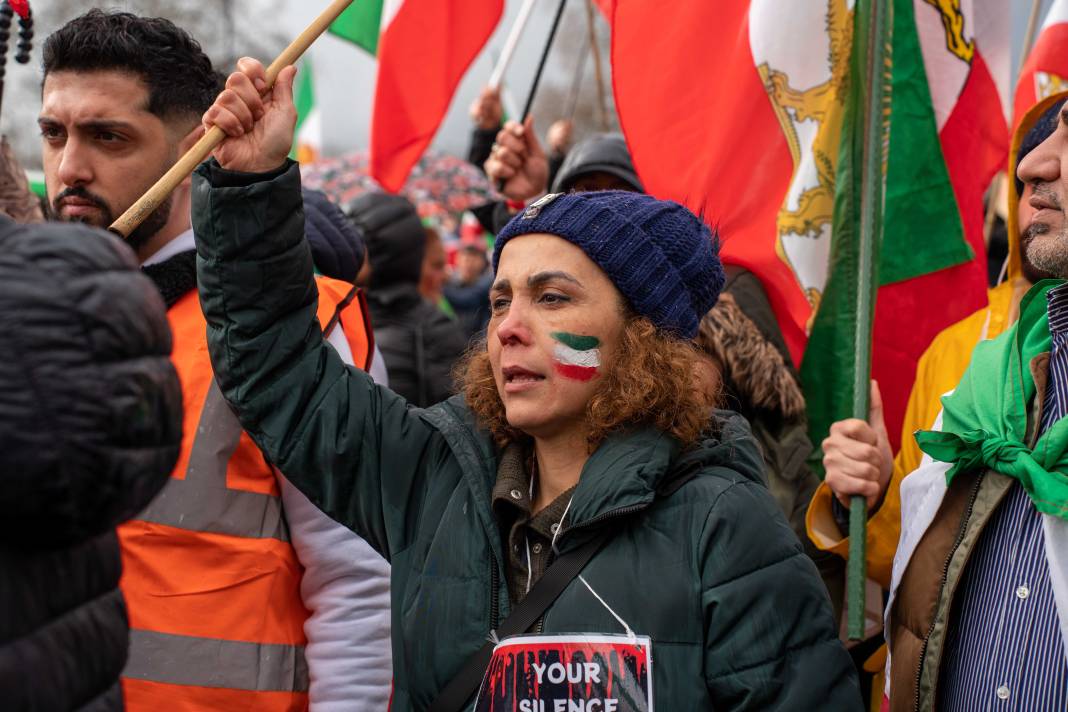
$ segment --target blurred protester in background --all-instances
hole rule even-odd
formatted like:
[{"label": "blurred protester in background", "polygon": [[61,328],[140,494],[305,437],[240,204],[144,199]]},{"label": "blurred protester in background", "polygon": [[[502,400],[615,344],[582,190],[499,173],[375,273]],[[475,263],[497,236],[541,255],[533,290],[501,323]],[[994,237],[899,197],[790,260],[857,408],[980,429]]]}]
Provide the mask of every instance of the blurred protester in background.
[{"label": "blurred protester in background", "polygon": [[[486,86],[472,103],[469,112],[474,125],[472,131],[468,152],[468,161],[483,170],[486,162],[491,156],[504,120],[504,110],[502,105],[500,89]],[[548,172],[546,184],[553,185],[556,175],[571,147],[574,131],[573,122],[568,119],[559,119],[550,126],[546,139],[549,150],[546,166]],[[533,130],[532,118],[527,123],[527,129]]]},{"label": "blurred protester in background", "polygon": [[24,224],[40,222],[44,219],[40,198],[32,192],[25,172],[15,156],[12,148],[5,136],[0,136],[0,211],[17,222]]},{"label": "blurred protester in background", "polygon": [[437,306],[449,316],[456,318],[451,306],[445,298],[443,289],[448,276],[446,251],[441,237],[438,231],[432,227],[424,227],[425,239],[425,250],[419,285],[419,293],[429,302]]},{"label": "blurred protester in background", "polygon": [[414,404],[425,407],[448,397],[452,392],[452,369],[466,348],[466,340],[458,324],[436,306],[425,299],[419,291],[427,242],[426,232],[414,206],[405,197],[383,193],[365,193],[346,206],[346,213],[363,235],[368,249],[370,268],[367,296],[376,342],[383,355],[391,388]]},{"label": "blurred protester in background", "polygon": [[[316,270],[321,275],[355,285],[366,286],[365,278],[369,272],[367,251],[362,235],[340,209],[320,190],[302,189],[306,236],[311,249]],[[377,383],[388,386],[388,377],[382,353],[375,344],[368,372]],[[335,339],[335,347],[344,348],[344,344]],[[361,300],[366,299],[361,292],[354,296]]]},{"label": "blurred protester in background", "polygon": [[492,283],[493,276],[489,266],[484,233],[478,223],[466,223],[462,228],[461,242],[456,257],[456,265],[452,275],[445,286],[445,295],[455,311],[465,336],[470,340],[483,332],[490,316],[489,289]]},{"label": "blurred protester in background", "polygon": [[129,627],[119,580],[122,569],[115,527],[141,511],[165,484],[178,456],[182,435],[182,392],[170,357],[171,341],[163,302],[151,281],[139,272],[133,254],[115,238],[83,226],[19,225],[0,217],[0,444],[0,624],[0,706],[7,710],[46,712],[94,711],[109,712],[124,709],[119,677],[128,657]]}]

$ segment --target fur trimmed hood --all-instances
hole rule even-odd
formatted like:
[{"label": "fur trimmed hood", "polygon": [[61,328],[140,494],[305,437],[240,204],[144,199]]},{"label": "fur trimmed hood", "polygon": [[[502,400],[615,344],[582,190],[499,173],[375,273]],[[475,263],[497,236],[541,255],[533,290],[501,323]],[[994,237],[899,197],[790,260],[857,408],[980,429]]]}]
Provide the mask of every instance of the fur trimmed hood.
[{"label": "fur trimmed hood", "polygon": [[726,292],[721,294],[718,302],[701,320],[696,341],[699,347],[716,360],[721,369],[725,389],[745,405],[743,410],[754,409],[774,412],[789,420],[805,416],[805,401],[799,385],[780,353],[761,333],[756,326],[741,310],[732,295]]}]

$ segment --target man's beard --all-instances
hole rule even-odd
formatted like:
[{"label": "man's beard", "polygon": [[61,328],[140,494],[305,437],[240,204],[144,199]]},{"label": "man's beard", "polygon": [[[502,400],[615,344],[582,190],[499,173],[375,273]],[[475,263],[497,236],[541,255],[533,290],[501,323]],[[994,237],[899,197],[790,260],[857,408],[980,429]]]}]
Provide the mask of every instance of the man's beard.
[{"label": "man's beard", "polygon": [[1053,208],[1061,212],[1061,226],[1056,234],[1051,234],[1052,230],[1050,225],[1042,222],[1033,222],[1026,228],[1021,236],[1026,259],[1035,269],[1061,279],[1068,278],[1068,224],[1063,207],[1057,194],[1047,183],[1037,183],[1034,187],[1034,195],[1041,198]]},{"label": "man's beard", "polygon": [[[1025,254],[1028,262],[1036,269],[1060,279],[1068,278],[1068,224],[1062,223],[1062,227],[1055,235],[1051,235],[1051,229],[1049,225],[1042,223],[1033,223],[1026,229],[1022,238],[1025,245]],[[1040,236],[1047,236],[1043,239],[1035,239]]]},{"label": "man's beard", "polygon": [[[103,198],[78,185],[65,189],[53,199],[48,202],[49,213],[48,218],[55,221],[76,222],[93,225],[105,229],[115,222],[114,212]],[[124,239],[134,251],[138,251],[169,222],[172,203],[171,195],[166,200]],[[90,203],[99,210],[100,215],[98,219],[78,217],[66,217],[61,214],[59,208],[59,202],[68,197],[75,197]]]}]

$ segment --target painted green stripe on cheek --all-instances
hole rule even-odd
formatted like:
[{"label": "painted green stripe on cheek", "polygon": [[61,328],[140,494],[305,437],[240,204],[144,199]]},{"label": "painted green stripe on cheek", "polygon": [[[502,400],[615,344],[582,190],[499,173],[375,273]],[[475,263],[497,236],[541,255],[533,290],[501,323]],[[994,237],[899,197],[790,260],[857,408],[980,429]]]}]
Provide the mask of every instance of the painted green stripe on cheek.
[{"label": "painted green stripe on cheek", "polygon": [[583,351],[597,348],[600,344],[599,338],[591,336],[587,336],[563,332],[553,332],[549,335],[554,339],[575,350]]}]

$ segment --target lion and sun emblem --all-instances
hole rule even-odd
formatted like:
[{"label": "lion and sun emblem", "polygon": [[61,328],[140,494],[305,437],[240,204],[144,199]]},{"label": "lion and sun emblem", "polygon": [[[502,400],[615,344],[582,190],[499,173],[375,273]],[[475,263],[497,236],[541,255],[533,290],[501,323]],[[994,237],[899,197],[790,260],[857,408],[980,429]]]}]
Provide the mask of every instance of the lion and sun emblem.
[{"label": "lion and sun emblem", "polygon": [[[853,43],[853,21],[855,0],[825,0],[791,3],[785,7],[777,0],[753,0],[750,9],[750,37],[755,63],[790,150],[794,168],[787,194],[778,212],[776,252],[791,269],[815,313],[827,279],[835,192],[835,175],[846,105],[850,89],[850,61]],[[969,65],[975,52],[974,40],[969,38],[960,0],[915,0],[917,14],[927,5],[939,12],[945,34],[947,50]],[[813,33],[815,42],[797,42],[808,33]],[[813,52],[814,43],[820,47],[820,52]]]}]

